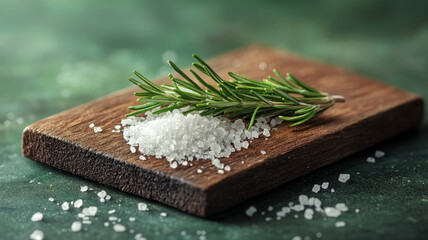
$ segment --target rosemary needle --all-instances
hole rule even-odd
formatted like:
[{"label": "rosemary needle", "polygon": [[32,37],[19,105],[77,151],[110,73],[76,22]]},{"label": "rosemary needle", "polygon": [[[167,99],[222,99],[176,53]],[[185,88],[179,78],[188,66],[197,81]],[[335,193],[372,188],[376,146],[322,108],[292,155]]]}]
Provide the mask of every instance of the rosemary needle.
[{"label": "rosemary needle", "polygon": [[[126,116],[134,116],[159,107],[165,106],[152,114],[157,114],[187,107],[183,113],[198,112],[202,115],[224,116],[231,119],[244,118],[250,121],[249,130],[254,125],[254,120],[260,117],[277,116],[285,121],[293,122],[290,126],[300,125],[319,115],[331,107],[337,102],[345,102],[344,97],[321,92],[301,81],[288,72],[284,78],[276,69],[272,70],[277,78],[270,76],[262,81],[253,80],[235,73],[227,72],[233,80],[226,81],[219,76],[210,66],[197,56],[193,55],[197,62],[192,64],[199,73],[193,70],[189,69],[196,81],[182,71],[172,62],[167,62],[183,79],[169,75],[173,85],[166,84],[158,86],[139,73],[134,71],[139,80],[128,78],[131,82],[141,88],[145,92],[138,92],[134,94],[140,97],[137,101],[144,104],[128,107],[135,111]],[[216,82],[218,88],[205,82],[199,74],[206,75]],[[206,89],[201,88],[196,82],[200,83]]]}]

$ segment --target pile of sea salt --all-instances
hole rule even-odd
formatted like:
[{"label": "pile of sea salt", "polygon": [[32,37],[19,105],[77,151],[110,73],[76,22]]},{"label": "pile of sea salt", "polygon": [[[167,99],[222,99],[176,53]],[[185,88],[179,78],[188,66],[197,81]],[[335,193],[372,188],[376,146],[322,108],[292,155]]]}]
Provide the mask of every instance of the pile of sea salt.
[{"label": "pile of sea salt", "polygon": [[[161,114],[154,114],[147,112],[145,117],[130,117],[121,121],[123,128],[123,137],[130,146],[130,151],[134,153],[138,150],[143,155],[155,156],[157,158],[165,157],[172,168],[176,168],[180,164],[186,166],[196,159],[202,159],[211,160],[213,165],[222,170],[230,170],[230,167],[225,166],[220,162],[220,158],[228,157],[234,152],[248,148],[253,139],[261,137],[267,138],[271,135],[270,130],[283,121],[279,118],[258,118],[250,131],[241,118],[233,122],[225,118],[221,118],[210,116],[202,116],[197,113],[191,113],[184,115],[179,109],[172,112],[168,112]],[[140,156],[140,160],[145,160],[145,156]]]}]

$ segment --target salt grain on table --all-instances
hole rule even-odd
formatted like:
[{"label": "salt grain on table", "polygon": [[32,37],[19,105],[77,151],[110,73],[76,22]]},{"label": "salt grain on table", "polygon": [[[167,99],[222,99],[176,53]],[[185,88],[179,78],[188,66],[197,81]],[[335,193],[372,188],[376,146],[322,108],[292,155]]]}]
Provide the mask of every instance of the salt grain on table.
[{"label": "salt grain on table", "polygon": [[82,227],[82,223],[78,221],[74,221],[76,222],[73,222],[71,226],[71,230],[74,232],[78,232],[81,231]]},{"label": "salt grain on table", "polygon": [[75,201],[74,204],[74,208],[80,208],[83,204],[83,200],[81,199],[79,199]]},{"label": "salt grain on table", "polygon": [[40,230],[34,230],[30,236],[30,239],[33,240],[43,240],[44,238],[44,233]]},{"label": "salt grain on table", "polygon": [[63,205],[62,203],[61,208],[65,211],[69,210],[69,203],[67,202],[63,202]]},{"label": "salt grain on table", "polygon": [[120,224],[116,224],[113,226],[113,230],[116,232],[122,232],[126,231],[126,227]]},{"label": "salt grain on table", "polygon": [[148,211],[149,209],[147,204],[145,203],[140,202],[139,204],[138,202],[138,210],[141,211]]},{"label": "salt grain on table", "polygon": [[31,221],[36,222],[41,221],[43,218],[43,214],[39,212],[37,212],[31,217]]},{"label": "salt grain on table", "polygon": [[375,152],[375,157],[378,158],[385,156],[385,152],[378,150]]},{"label": "salt grain on table", "polygon": [[322,187],[318,184],[315,184],[312,189],[312,192],[317,193],[320,191],[320,187]]},{"label": "salt grain on table", "polygon": [[371,157],[368,157],[366,161],[370,163],[375,163],[376,159],[375,161],[375,158]]},{"label": "salt grain on table", "polygon": [[350,178],[350,174],[340,174],[338,180],[343,183],[346,183]]},{"label": "salt grain on table", "polygon": [[247,216],[252,217],[257,211],[257,210],[254,206],[250,206],[245,212]]}]

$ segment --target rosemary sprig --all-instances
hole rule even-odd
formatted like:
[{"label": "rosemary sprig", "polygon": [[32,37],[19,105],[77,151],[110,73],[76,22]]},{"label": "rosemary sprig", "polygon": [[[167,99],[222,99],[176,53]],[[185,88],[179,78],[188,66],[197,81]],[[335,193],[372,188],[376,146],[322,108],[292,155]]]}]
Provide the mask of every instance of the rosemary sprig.
[{"label": "rosemary sprig", "polygon": [[[276,116],[286,121],[292,122],[291,127],[301,124],[319,115],[338,102],[344,102],[344,97],[321,92],[302,82],[289,73],[284,77],[277,70],[273,70],[276,77],[270,76],[262,81],[257,81],[231,72],[227,74],[233,79],[225,82],[210,66],[197,56],[193,55],[197,62],[192,64],[199,73],[191,69],[188,69],[193,76],[205,89],[201,88],[192,78],[179,69],[172,61],[167,62],[183,79],[175,77],[169,73],[169,77],[173,84],[156,85],[138,72],[134,71],[139,80],[128,78],[131,82],[140,87],[145,92],[138,92],[134,95],[141,97],[136,100],[144,104],[128,107],[135,111],[126,116],[134,116],[159,107],[165,106],[152,113],[157,114],[182,108],[189,107],[183,114],[197,111],[202,115],[224,116],[232,119],[241,118],[250,119],[249,130],[257,117]],[[205,82],[199,74],[205,74],[217,83],[217,88]]]}]

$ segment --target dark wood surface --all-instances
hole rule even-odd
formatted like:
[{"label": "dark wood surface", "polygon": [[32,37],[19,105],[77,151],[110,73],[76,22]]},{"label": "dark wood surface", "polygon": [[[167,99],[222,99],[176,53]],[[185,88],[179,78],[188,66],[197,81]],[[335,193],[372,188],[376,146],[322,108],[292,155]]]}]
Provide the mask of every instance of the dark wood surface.
[{"label": "dark wood surface", "polygon": [[[322,91],[345,96],[347,102],[338,104],[319,117],[303,125],[291,128],[286,124],[282,123],[267,141],[262,138],[253,141],[249,149],[235,153],[221,161],[231,166],[232,171],[219,174],[209,161],[195,161],[192,166],[180,166],[176,169],[170,168],[165,159],[138,160],[139,154],[132,154],[121,134],[111,132],[128,111],[127,106],[135,105],[136,97],[132,94],[137,88],[126,89],[36,122],[27,127],[23,133],[22,151],[25,157],[122,190],[147,198],[152,199],[195,215],[205,217],[215,214],[300,176],[331,163],[400,133],[420,125],[423,114],[423,100],[415,95],[336,67],[330,66],[276,50],[256,45],[251,45],[214,58],[209,62],[219,74],[227,79],[227,71],[231,71],[256,79],[262,79],[271,74],[272,68],[276,68],[282,73],[289,72]],[[87,126],[92,123],[103,128],[102,132],[96,133]],[[267,67],[264,71],[258,67],[261,62],[267,63]],[[166,78],[157,80],[158,84],[168,82]],[[199,168],[204,170],[201,175],[196,172]],[[261,150],[267,151],[265,155],[260,154]]]}]

